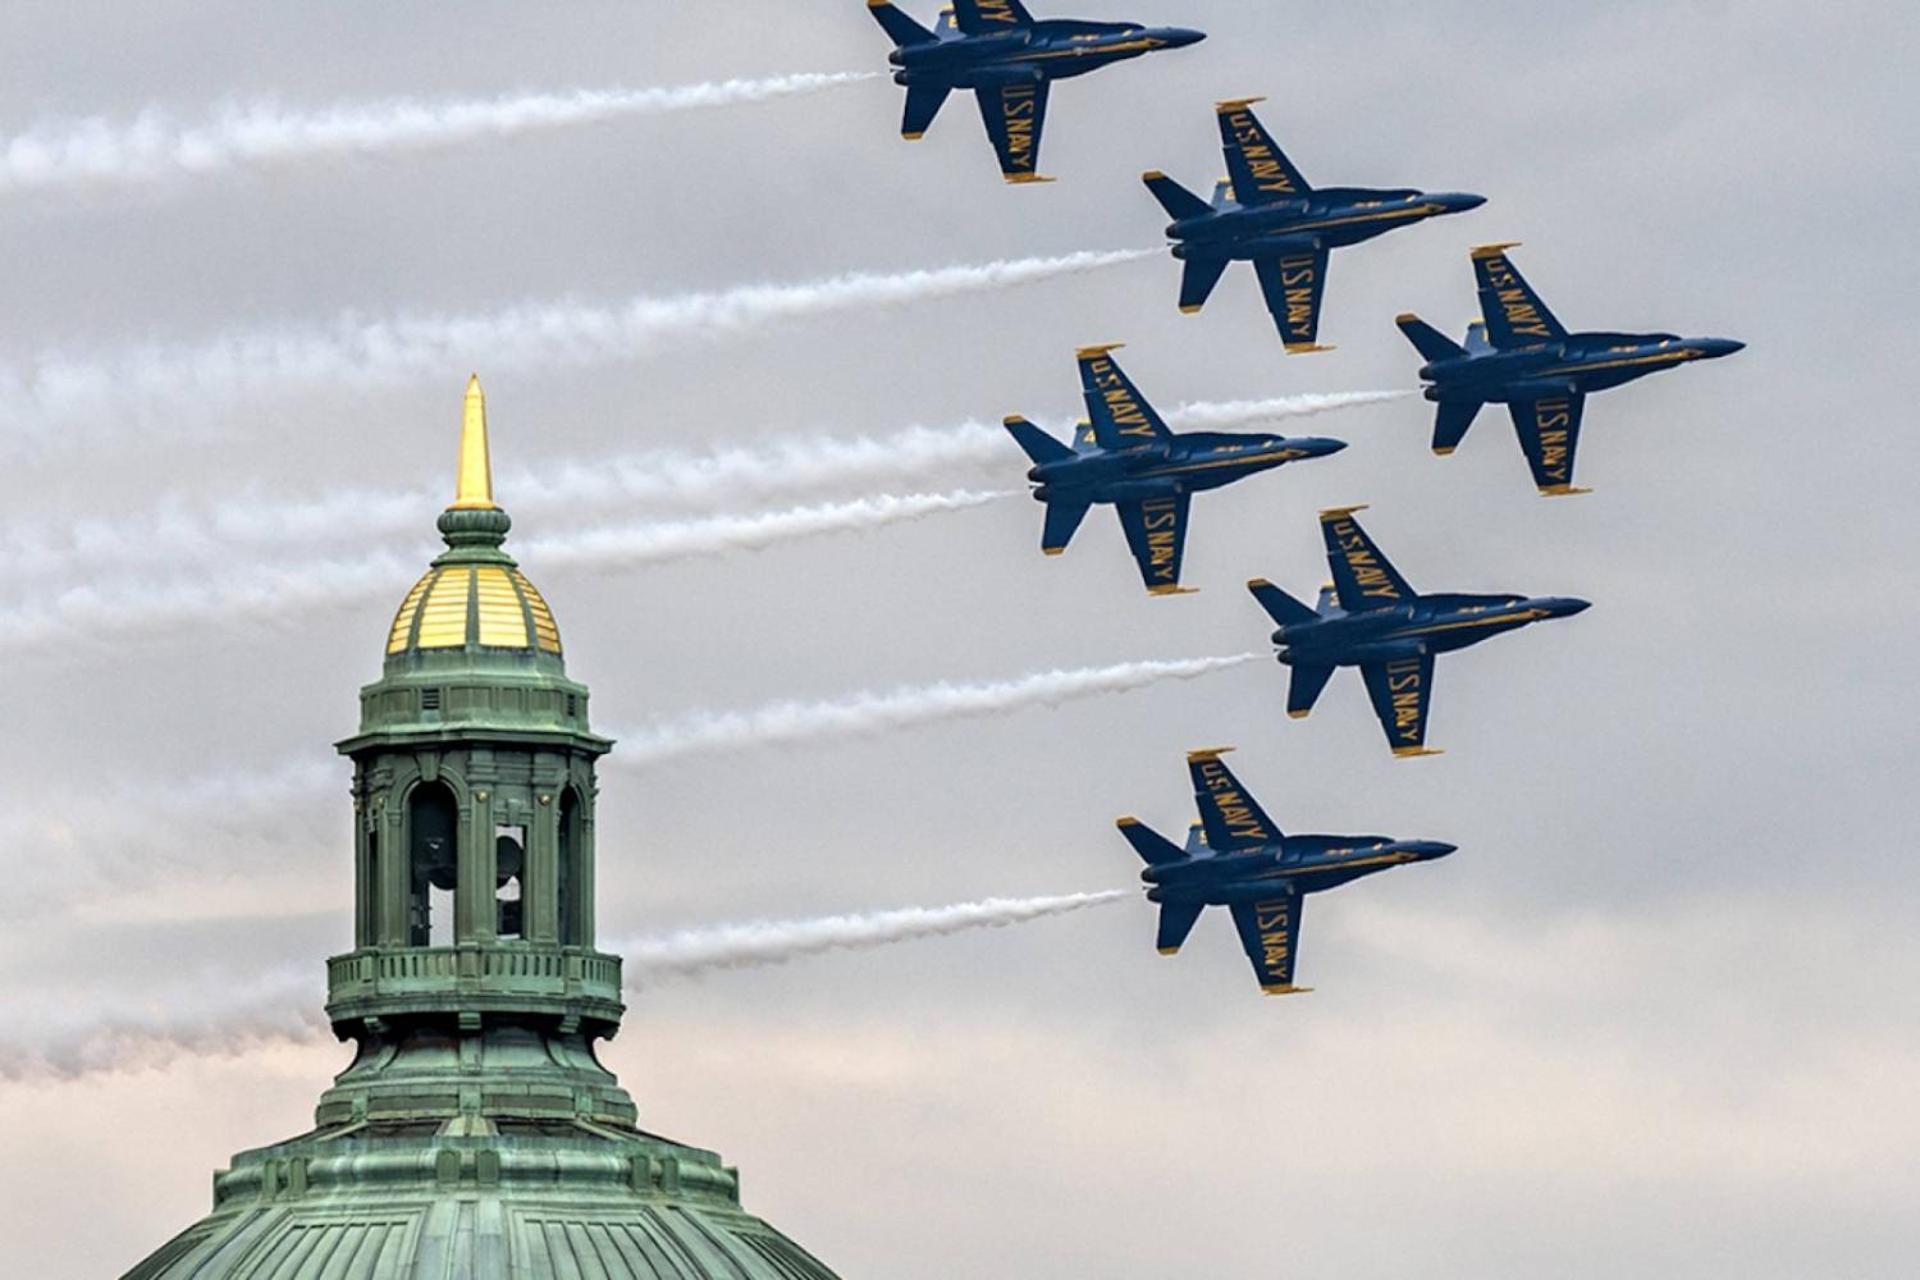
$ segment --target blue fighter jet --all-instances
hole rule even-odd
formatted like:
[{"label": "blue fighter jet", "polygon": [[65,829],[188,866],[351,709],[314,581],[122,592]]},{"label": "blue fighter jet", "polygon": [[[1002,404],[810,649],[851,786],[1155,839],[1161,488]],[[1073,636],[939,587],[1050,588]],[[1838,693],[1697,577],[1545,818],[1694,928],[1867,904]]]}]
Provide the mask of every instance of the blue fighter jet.
[{"label": "blue fighter jet", "polygon": [[1272,634],[1279,662],[1293,668],[1287,706],[1289,717],[1306,717],[1338,666],[1359,666],[1377,717],[1397,758],[1440,753],[1425,746],[1436,655],[1471,646],[1487,638],[1541,620],[1571,616],[1590,607],[1587,601],[1565,597],[1416,593],[1353,518],[1360,506],[1321,511],[1320,521],[1334,582],[1322,588],[1317,606],[1311,608],[1263,578],[1248,582],[1249,590],[1278,626]]},{"label": "blue fighter jet", "polygon": [[1007,182],[1050,181],[1037,171],[1050,82],[1086,74],[1116,62],[1159,50],[1184,47],[1204,39],[1204,32],[1180,28],[1148,28],[1137,23],[1033,19],[1020,0],[957,0],[942,12],[935,30],[929,30],[885,0],[868,0],[869,9],[896,47],[888,59],[896,69],[893,79],[908,90],[901,136],[913,141],[922,137],[952,90],[973,90]]},{"label": "blue fighter jet", "polygon": [[1322,350],[1317,338],[1330,250],[1359,243],[1427,218],[1466,211],[1482,205],[1486,198],[1473,194],[1310,186],[1249,109],[1260,97],[1215,104],[1229,177],[1217,182],[1210,204],[1160,171],[1143,173],[1143,181],[1174,220],[1166,229],[1174,257],[1185,262],[1179,302],[1182,313],[1198,313],[1231,261],[1252,262],[1264,297],[1289,353]]},{"label": "blue fighter jet", "polygon": [[1192,827],[1184,850],[1132,817],[1119,818],[1116,826],[1148,865],[1142,874],[1149,900],[1161,904],[1157,944],[1163,956],[1177,953],[1207,905],[1228,905],[1263,992],[1274,996],[1312,990],[1293,983],[1304,897],[1395,866],[1441,858],[1455,851],[1455,845],[1433,841],[1398,841],[1378,835],[1284,835],[1219,758],[1228,747],[1189,752],[1188,765],[1201,822]]},{"label": "blue fighter jet", "polygon": [[1420,370],[1425,398],[1438,404],[1432,448],[1437,455],[1452,454],[1485,402],[1506,403],[1539,492],[1551,496],[1589,492],[1571,483],[1585,396],[1691,361],[1718,358],[1742,350],[1744,343],[1725,338],[1682,338],[1671,333],[1568,332],[1511,263],[1508,243],[1478,247],[1471,252],[1483,319],[1469,326],[1464,344],[1459,346],[1411,313],[1398,316],[1398,326],[1427,362]]},{"label": "blue fighter jet", "polygon": [[1338,439],[1267,434],[1208,432],[1173,433],[1109,354],[1123,344],[1109,344],[1076,350],[1088,418],[1079,425],[1070,444],[1061,443],[1024,418],[1010,415],[1003,423],[1035,465],[1026,473],[1036,486],[1033,496],[1046,505],[1041,548],[1046,555],[1061,555],[1092,504],[1113,503],[1145,585],[1152,595],[1178,594],[1191,495],[1291,461],[1326,456],[1347,447]]}]

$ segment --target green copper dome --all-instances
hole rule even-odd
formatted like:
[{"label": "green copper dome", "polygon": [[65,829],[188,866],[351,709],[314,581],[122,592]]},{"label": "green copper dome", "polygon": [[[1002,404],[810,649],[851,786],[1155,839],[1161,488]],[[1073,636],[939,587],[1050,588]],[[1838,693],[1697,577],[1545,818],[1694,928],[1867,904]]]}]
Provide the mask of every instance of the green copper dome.
[{"label": "green copper dome", "polygon": [[587,688],[567,677],[553,613],[502,547],[512,522],[493,500],[484,401],[476,378],[468,387],[457,497],[438,522],[448,548],[406,596],[388,630],[382,678],[362,689],[360,730],[337,747],[354,762],[354,949],[327,960],[329,1021],[356,1054],[319,1101],[312,1132],[238,1155],[214,1178],[213,1211],[124,1275],[131,1280],[836,1280],[822,1263],[739,1205],[739,1175],[714,1153],[642,1131],[633,1099],[596,1057],[595,1044],[616,1034],[625,1010],[620,958],[594,948],[596,762],[614,744],[590,731]]}]

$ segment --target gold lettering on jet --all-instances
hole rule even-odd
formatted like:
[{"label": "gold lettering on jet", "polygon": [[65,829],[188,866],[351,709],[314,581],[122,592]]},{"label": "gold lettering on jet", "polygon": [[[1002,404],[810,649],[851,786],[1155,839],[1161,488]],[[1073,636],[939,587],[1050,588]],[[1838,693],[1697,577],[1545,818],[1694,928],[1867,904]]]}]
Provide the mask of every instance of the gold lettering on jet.
[{"label": "gold lettering on jet", "polygon": [[1329,525],[1337,548],[1362,595],[1375,598],[1400,599],[1400,589],[1385,569],[1367,537],[1354,521],[1343,518]]},{"label": "gold lettering on jet", "polygon": [[1391,713],[1394,719],[1393,735],[1408,745],[1418,745],[1422,737],[1423,699],[1422,662],[1418,659],[1401,659],[1385,664],[1386,685]]},{"label": "gold lettering on jet", "polygon": [[1289,980],[1291,953],[1289,938],[1291,918],[1291,903],[1285,899],[1255,904],[1255,923],[1263,953],[1262,966],[1270,973],[1280,976],[1283,982]]},{"label": "gold lettering on jet", "polygon": [[1499,303],[1510,331],[1518,335],[1549,338],[1554,335],[1539,310],[1537,301],[1503,255],[1478,260],[1485,287]]},{"label": "gold lettering on jet", "polygon": [[1234,111],[1225,118],[1234,145],[1244,162],[1257,189],[1278,195],[1295,196],[1300,193],[1279,154],[1252,113],[1243,109]]},{"label": "gold lettering on jet", "polygon": [[1009,0],[975,0],[975,10],[982,21],[1003,23],[1009,25],[1019,25],[1020,20]]},{"label": "gold lettering on jet", "polygon": [[1134,390],[1116,364],[1108,356],[1102,355],[1087,359],[1085,366],[1090,389],[1099,394],[1105,405],[1108,417],[1115,425],[1120,435],[1150,439],[1154,437],[1155,431]]},{"label": "gold lettering on jet", "polygon": [[1538,444],[1541,476],[1556,483],[1570,483],[1571,453],[1572,403],[1564,397],[1537,401],[1535,405],[1534,423]]},{"label": "gold lettering on jet", "polygon": [[1292,335],[1309,341],[1314,327],[1315,295],[1317,275],[1315,258],[1311,255],[1284,257],[1280,263],[1280,279],[1287,312],[1285,323]]},{"label": "gold lettering on jet", "polygon": [[1231,774],[1219,760],[1208,758],[1196,762],[1194,766],[1196,781],[1205,791],[1205,801],[1210,802],[1228,831],[1236,837],[1259,843],[1271,842],[1274,838],[1260,818],[1252,803],[1242,794]]},{"label": "gold lettering on jet", "polygon": [[1147,571],[1158,582],[1170,585],[1177,581],[1179,550],[1179,502],[1175,499],[1155,499],[1141,502],[1142,526],[1148,559]]},{"label": "gold lettering on jet", "polygon": [[1006,137],[1007,164],[1011,170],[1031,172],[1035,169],[1035,138],[1039,107],[1038,89],[1031,85],[1009,85],[1001,90],[1001,108]]}]

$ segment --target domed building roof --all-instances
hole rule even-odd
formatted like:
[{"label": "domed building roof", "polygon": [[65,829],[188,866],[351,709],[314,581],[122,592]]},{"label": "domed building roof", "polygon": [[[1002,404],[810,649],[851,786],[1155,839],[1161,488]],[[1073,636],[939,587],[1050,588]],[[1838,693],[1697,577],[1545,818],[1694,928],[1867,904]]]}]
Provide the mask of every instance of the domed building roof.
[{"label": "domed building roof", "polygon": [[835,1280],[834,1274],[803,1248],[738,1207],[735,1175],[710,1154],[652,1140],[652,1156],[589,1151],[594,1142],[584,1134],[574,1142],[532,1139],[409,1139],[395,1149],[376,1140],[286,1144],[282,1160],[269,1148],[221,1177],[220,1194],[233,1202],[162,1246],[121,1280],[525,1280],[576,1277],[617,1280]]},{"label": "domed building roof", "polygon": [[[595,1044],[617,1033],[626,1007],[621,958],[595,947],[597,762],[614,744],[590,729],[587,686],[566,677],[558,628],[545,600],[502,548],[512,522],[493,500],[484,399],[477,378],[466,389],[457,498],[437,521],[448,546],[404,598],[386,634],[382,678],[360,690],[360,731],[336,746],[353,761],[354,950],[327,960],[329,1023],[356,1053],[319,1100],[311,1132],[237,1155],[214,1178],[213,1211],[125,1274],[131,1280],[832,1280],[833,1272],[739,1203],[739,1175],[715,1153],[642,1131],[635,1101],[596,1057]],[[671,1046],[651,1046],[645,1060],[661,1069],[672,1062]]]}]

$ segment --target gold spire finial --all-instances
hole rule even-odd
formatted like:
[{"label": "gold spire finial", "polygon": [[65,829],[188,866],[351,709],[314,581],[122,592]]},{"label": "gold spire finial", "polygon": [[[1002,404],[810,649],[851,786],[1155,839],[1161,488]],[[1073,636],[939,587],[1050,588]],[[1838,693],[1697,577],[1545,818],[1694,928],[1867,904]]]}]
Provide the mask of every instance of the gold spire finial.
[{"label": "gold spire finial", "polygon": [[471,377],[465,393],[457,490],[452,509],[494,509],[484,392],[476,372]]}]

